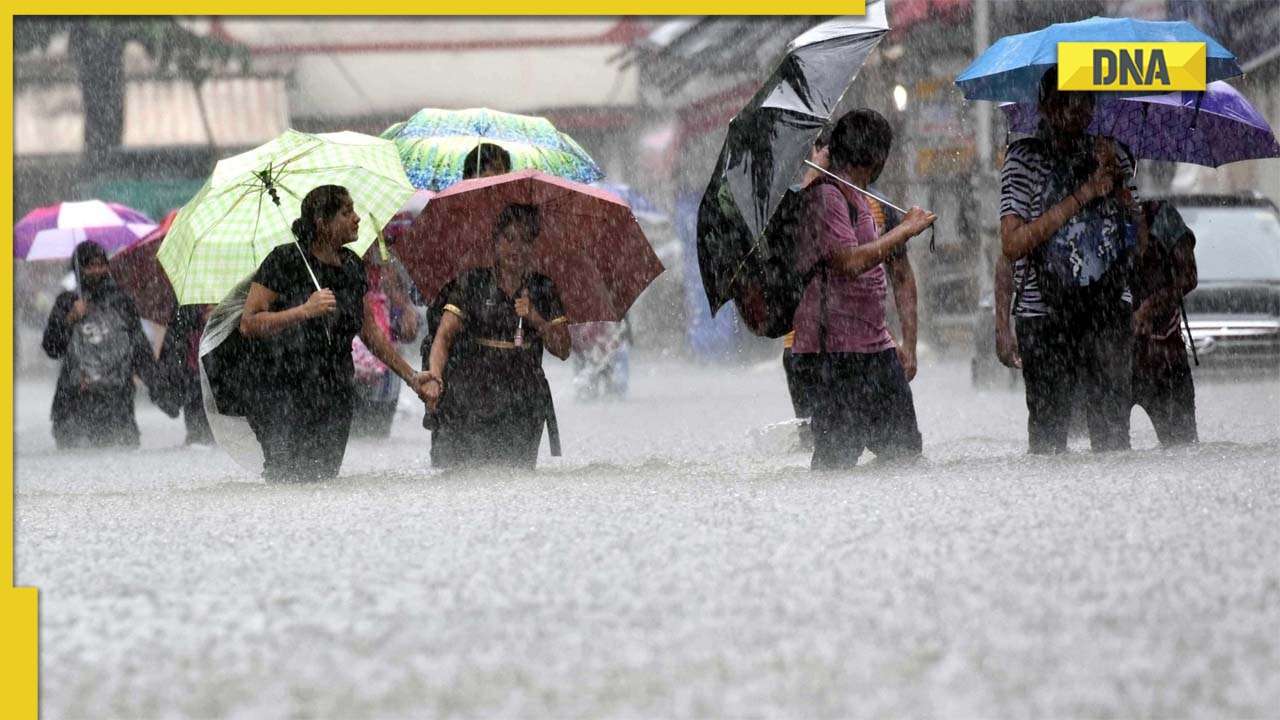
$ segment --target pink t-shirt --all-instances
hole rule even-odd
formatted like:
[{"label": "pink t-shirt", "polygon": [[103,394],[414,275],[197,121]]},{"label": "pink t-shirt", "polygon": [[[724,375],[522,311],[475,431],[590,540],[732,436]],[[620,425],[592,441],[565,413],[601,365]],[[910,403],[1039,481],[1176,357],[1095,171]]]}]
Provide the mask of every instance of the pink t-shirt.
[{"label": "pink t-shirt", "polygon": [[[826,279],[826,352],[878,353],[896,346],[885,321],[886,272],[882,263],[853,279],[829,272]],[[815,183],[806,190],[805,217],[797,238],[797,259],[800,271],[807,273],[818,261],[831,259],[838,251],[871,243],[878,239],[879,233],[868,205],[860,194],[829,183]],[[792,349],[793,355],[821,352],[819,333],[820,309],[824,280],[820,271],[806,287],[794,319],[795,339]],[[858,209],[856,226],[850,222],[849,202]]]}]

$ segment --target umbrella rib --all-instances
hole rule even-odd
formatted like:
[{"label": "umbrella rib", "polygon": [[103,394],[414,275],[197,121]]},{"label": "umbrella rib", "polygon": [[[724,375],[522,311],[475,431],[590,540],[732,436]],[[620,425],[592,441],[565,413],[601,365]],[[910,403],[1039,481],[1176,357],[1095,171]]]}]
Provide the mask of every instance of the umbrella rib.
[{"label": "umbrella rib", "polygon": [[258,232],[261,222],[261,210],[263,202],[263,198],[266,191],[258,193],[258,202],[255,217],[254,227],[251,236],[251,246],[253,250],[255,258],[255,269],[258,262],[256,260],[257,252]]},{"label": "umbrella rib", "polygon": [[339,171],[358,171],[391,181],[396,181],[396,178],[388,176],[376,170],[366,167],[354,165],[335,165],[329,166],[309,168],[305,168],[289,171],[291,175],[319,174],[323,173]]},{"label": "umbrella rib", "polygon": [[281,173],[293,162],[319,149],[324,143],[316,138],[311,146],[300,148],[297,153],[290,157],[285,158],[276,165],[277,174]]},{"label": "umbrella rib", "polygon": [[[208,234],[211,230],[227,218],[247,195],[247,193],[241,195],[235,199],[223,214],[222,216],[212,221],[200,232],[198,237],[203,237]],[[193,261],[198,242],[192,242],[185,265],[188,270]],[[189,273],[183,273],[183,290],[185,291]]]}]

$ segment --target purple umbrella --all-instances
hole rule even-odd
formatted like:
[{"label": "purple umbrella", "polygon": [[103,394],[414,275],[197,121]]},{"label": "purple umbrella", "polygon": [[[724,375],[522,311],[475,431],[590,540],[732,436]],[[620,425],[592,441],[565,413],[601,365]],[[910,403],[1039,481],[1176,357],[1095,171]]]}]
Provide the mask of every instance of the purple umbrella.
[{"label": "purple umbrella", "polygon": [[[1265,119],[1241,94],[1224,81],[1209,83],[1206,92],[1187,91],[1147,96],[1120,98],[1099,96],[1088,132],[1095,135],[1109,136],[1125,144],[1140,159],[1184,162],[1215,168],[1225,164],[1245,160],[1280,157],[1280,144]],[[1036,132],[1040,117],[1036,105],[1028,103],[1008,103],[1000,105],[1008,118],[1011,131],[1029,133]]]},{"label": "purple umbrella", "polygon": [[75,246],[84,240],[93,240],[111,254],[155,230],[156,224],[145,215],[124,205],[92,200],[80,202],[64,202],[31,211],[14,226],[14,258],[25,260],[64,260],[69,259]]}]

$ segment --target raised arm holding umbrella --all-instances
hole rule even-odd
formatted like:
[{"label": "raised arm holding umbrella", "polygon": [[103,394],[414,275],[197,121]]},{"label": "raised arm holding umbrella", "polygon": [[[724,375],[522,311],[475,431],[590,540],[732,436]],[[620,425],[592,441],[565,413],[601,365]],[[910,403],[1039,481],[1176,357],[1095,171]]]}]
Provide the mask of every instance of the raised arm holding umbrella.
[{"label": "raised arm holding umbrella", "polygon": [[420,393],[422,379],[394,352],[363,304],[365,273],[359,258],[376,240],[377,222],[361,223],[361,217],[389,218],[413,193],[391,142],[353,133],[314,135],[289,131],[264,146],[219,162],[206,186],[180,212],[158,254],[180,303],[218,303],[202,337],[200,351],[203,395],[215,437],[242,465],[263,471],[268,480],[310,480],[334,476],[342,460],[350,416],[351,340],[358,332],[378,357]]},{"label": "raised arm holding umbrella", "polygon": [[[430,371],[426,393],[429,408],[441,415],[432,436],[432,465],[444,468],[462,463],[491,461],[531,468],[535,465],[544,422],[550,427],[552,454],[559,454],[559,444],[548,385],[541,368],[543,346],[561,361],[568,359],[571,346],[562,304],[554,282],[533,270],[534,247],[540,233],[540,212],[535,205],[512,204],[503,210],[493,227],[494,267],[471,270],[452,283],[444,315],[430,352]],[[441,408],[446,379],[449,384],[448,402]]]},{"label": "raised arm holding umbrella", "polygon": [[[1130,262],[1134,244],[1127,228],[1144,224],[1132,183],[1134,150],[1141,150],[1141,158],[1165,144],[1163,130],[1152,131],[1145,115],[1155,109],[1126,104],[1125,93],[1068,92],[1057,89],[1057,46],[1061,41],[1205,42],[1207,78],[1210,82],[1241,74],[1232,54],[1189,23],[1140,21],[1123,18],[1093,18],[999,39],[955,80],[969,99],[1023,103],[1012,115],[1031,115],[1030,134],[1010,144],[1002,170],[1000,223],[1002,254],[996,272],[997,349],[1002,362],[1021,366],[1027,394],[1029,447],[1032,453],[1065,452],[1073,395],[1078,384],[1084,387],[1091,445],[1095,451],[1129,448],[1133,345]],[[1131,131],[1127,149],[1105,135],[1110,131]],[[1111,122],[1100,127],[1098,121],[1109,113]],[[1017,323],[1010,323],[1010,304]],[[1136,123],[1134,111],[1145,113]]]},{"label": "raised arm holding umbrella", "polygon": [[[264,395],[248,418],[264,447],[264,474],[268,480],[316,480],[336,475],[345,451],[353,410],[351,342],[357,334],[377,357],[417,391],[421,380],[399,355],[375,321],[365,300],[366,282],[365,269],[358,255],[344,246],[357,238],[359,220],[349,193],[341,186],[325,185],[311,190],[302,202],[300,217],[291,224],[302,258],[290,246],[280,246],[271,252],[253,277],[240,323],[240,332],[249,339],[272,339],[273,362],[261,368],[271,379],[261,385]],[[322,289],[313,290],[311,284],[318,280]]]},{"label": "raised arm holding umbrella", "polygon": [[[777,68],[744,108],[731,120],[723,147],[698,211],[698,261],[707,298],[713,313],[732,300],[752,333],[777,338],[789,332],[806,280],[795,265],[796,219],[799,203],[787,201],[789,189],[805,169],[822,170],[805,164],[815,142],[863,65],[888,29],[884,3],[868,3],[866,16],[838,18],[821,23],[792,41]],[[831,180],[857,193],[866,191],[844,176]]]}]

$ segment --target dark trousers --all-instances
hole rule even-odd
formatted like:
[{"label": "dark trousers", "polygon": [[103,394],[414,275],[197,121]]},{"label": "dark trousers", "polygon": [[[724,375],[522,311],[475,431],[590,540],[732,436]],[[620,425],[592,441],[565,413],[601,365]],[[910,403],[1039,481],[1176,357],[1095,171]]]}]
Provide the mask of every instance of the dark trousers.
[{"label": "dark trousers", "polygon": [[811,462],[811,469],[845,469],[854,467],[864,450],[869,449],[879,458],[908,458],[920,456],[922,449],[922,438],[918,428],[912,392],[895,350],[890,349],[877,353],[821,353],[796,355],[797,367],[815,382],[812,386],[814,450]]},{"label": "dark trousers", "polygon": [[1151,421],[1162,446],[1194,443],[1199,441],[1195,413],[1195,390],[1190,366],[1186,354],[1186,347],[1179,333],[1165,340],[1139,339],[1134,342],[1134,369],[1132,379],[1133,404],[1144,409]]},{"label": "dark trousers", "polygon": [[214,440],[210,426],[204,407],[201,392],[197,389],[194,395],[187,400],[182,409],[183,417],[186,430],[185,444],[213,444]]},{"label": "dark trousers", "polygon": [[1130,449],[1132,350],[1131,314],[1127,303],[1115,302],[1110,306],[1090,312],[1062,313],[1039,317],[1017,318],[1016,327],[1028,412],[1029,451],[1034,454],[1066,452],[1073,399],[1078,384],[1083,387],[1091,448],[1095,451]]},{"label": "dark trousers", "polygon": [[352,419],[352,402],[350,389],[342,388],[326,392],[296,388],[271,394],[273,402],[265,404],[247,417],[262,447],[264,455],[263,477],[269,482],[308,482],[336,477],[340,469],[349,437]]},{"label": "dark trousers", "polygon": [[812,389],[813,379],[809,377],[805,367],[797,367],[798,363],[790,348],[785,348],[782,357],[782,362],[791,401],[796,418],[805,419],[811,418],[813,413]]},{"label": "dark trousers", "polygon": [[60,388],[55,398],[52,416],[52,430],[56,445],[60,449],[119,446],[138,447],[140,436],[134,413],[134,387],[131,380],[128,385],[117,388],[81,391],[77,389],[64,391]]},{"label": "dark trousers", "polygon": [[470,465],[492,465],[528,469],[535,468],[544,425],[547,420],[541,412],[513,412],[508,414],[485,418],[470,417],[440,423],[432,432],[431,458],[433,467],[446,468]]}]

